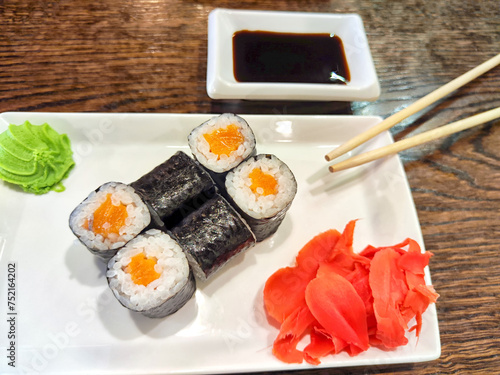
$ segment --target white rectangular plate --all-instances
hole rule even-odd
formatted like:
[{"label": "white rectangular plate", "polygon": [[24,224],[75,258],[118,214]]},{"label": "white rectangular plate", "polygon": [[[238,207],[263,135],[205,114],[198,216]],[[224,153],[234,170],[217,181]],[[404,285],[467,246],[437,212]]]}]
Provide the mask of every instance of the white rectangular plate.
[{"label": "white rectangular plate", "polygon": [[[297,252],[313,236],[329,228],[343,229],[349,220],[358,218],[354,246],[360,252],[368,243],[375,246],[392,245],[409,236],[423,245],[420,227],[405,174],[400,159],[396,156],[333,175],[329,174],[323,156],[327,151],[379,122],[379,117],[242,115],[256,132],[258,153],[273,153],[289,165],[298,180],[298,193],[282,225],[275,235],[232,260],[210,282],[200,283],[194,297],[178,313],[157,321],[130,312],[119,304],[107,287],[104,264],[98,261],[75,239],[68,226],[68,215],[93,189],[108,181],[132,182],[179,150],[189,152],[186,139],[191,129],[214,115],[206,114],[78,114],[56,113],[2,113],[0,117],[0,132],[4,131],[9,123],[20,124],[27,120],[35,124],[48,123],[59,132],[67,133],[72,142],[76,165],[65,182],[66,191],[36,196],[0,181],[0,284],[1,346],[0,374],[38,373],[77,374],[203,374],[305,369],[314,367],[307,364],[289,365],[281,362],[272,355],[271,348],[278,329],[267,321],[263,307],[262,293],[265,280],[279,268],[293,264]],[[409,333],[410,344],[388,353],[374,348],[354,357],[343,354],[326,357],[317,368],[376,365],[425,361],[438,358],[441,353],[436,309],[433,304],[424,314],[422,334],[419,340]],[[16,263],[16,368],[9,367],[7,357],[7,263]],[[362,147],[369,149],[392,143],[390,133],[383,133]]]}]

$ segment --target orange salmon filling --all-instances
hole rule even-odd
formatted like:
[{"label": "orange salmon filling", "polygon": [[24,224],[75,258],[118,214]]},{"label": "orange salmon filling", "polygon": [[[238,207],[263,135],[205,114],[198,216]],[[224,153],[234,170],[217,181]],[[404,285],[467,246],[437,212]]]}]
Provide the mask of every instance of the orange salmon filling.
[{"label": "orange salmon filling", "polygon": [[117,206],[112,205],[111,194],[107,194],[106,200],[95,210],[93,217],[92,230],[95,234],[99,234],[105,237],[112,233],[118,235],[121,227],[123,227],[128,216],[126,205],[121,204]]},{"label": "orange salmon filling", "polygon": [[160,274],[156,272],[154,268],[157,263],[157,259],[153,257],[148,259],[143,253],[140,253],[131,258],[130,262],[126,267],[125,271],[131,275],[132,280],[135,284],[140,285],[146,286],[161,276]]},{"label": "orange salmon filling", "polygon": [[225,128],[221,128],[209,133],[203,135],[205,139],[208,143],[210,147],[210,151],[214,154],[219,156],[224,155],[229,156],[230,153],[237,150],[244,141],[244,137],[243,136],[236,125],[232,124]]},{"label": "orange salmon filling", "polygon": [[272,175],[265,173],[259,168],[254,168],[249,174],[249,178],[251,179],[251,183],[250,188],[253,193],[262,195],[267,196],[267,195],[276,194],[277,190],[277,186],[278,184],[276,180]]}]

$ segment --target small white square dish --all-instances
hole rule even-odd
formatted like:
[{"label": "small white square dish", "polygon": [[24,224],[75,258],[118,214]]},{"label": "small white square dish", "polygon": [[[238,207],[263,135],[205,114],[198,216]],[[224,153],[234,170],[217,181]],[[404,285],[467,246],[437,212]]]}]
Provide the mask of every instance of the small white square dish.
[{"label": "small white square dish", "polygon": [[[374,101],[380,96],[380,88],[375,68],[370,51],[362,20],[358,14],[313,13],[303,12],[236,10],[218,8],[211,12],[208,19],[208,45],[206,90],[211,99],[277,100],[326,101]],[[347,84],[282,82],[270,81],[265,82],[253,81],[242,81],[235,78],[233,35],[241,31],[306,35],[334,35],[342,41],[344,55],[350,74],[350,79]]]}]

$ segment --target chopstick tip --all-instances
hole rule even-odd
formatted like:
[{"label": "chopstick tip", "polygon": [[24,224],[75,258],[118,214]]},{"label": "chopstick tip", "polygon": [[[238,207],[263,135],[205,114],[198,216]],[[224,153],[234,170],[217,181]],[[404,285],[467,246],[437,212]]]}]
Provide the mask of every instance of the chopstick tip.
[{"label": "chopstick tip", "polygon": [[331,166],[328,168],[331,173],[335,172],[336,171],[334,167],[332,166]]},{"label": "chopstick tip", "polygon": [[328,154],[327,153],[324,157],[326,161],[331,161],[332,160]]}]

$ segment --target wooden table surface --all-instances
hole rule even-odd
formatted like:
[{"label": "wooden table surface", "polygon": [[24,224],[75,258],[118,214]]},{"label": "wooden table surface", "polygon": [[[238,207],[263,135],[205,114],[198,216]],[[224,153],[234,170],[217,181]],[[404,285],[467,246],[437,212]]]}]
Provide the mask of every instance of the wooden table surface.
[{"label": "wooden table surface", "polygon": [[[194,0],[133,0],[77,1],[0,0],[0,111],[196,113],[283,113],[376,115],[386,117],[500,52],[500,8],[498,0],[409,0],[404,2],[385,0],[245,0],[222,1]],[[426,248],[434,253],[431,265],[433,283],[440,296],[437,307],[442,345],[442,357],[431,362],[380,367],[303,371],[296,374],[354,373],[439,374],[500,373],[500,122],[498,120],[453,136],[401,153],[423,232]],[[215,7],[361,14],[381,86],[381,97],[375,102],[337,103],[215,101],[208,98],[205,87],[207,46],[207,15]],[[428,108],[395,126],[391,132],[398,139],[500,106],[500,66]]]}]

